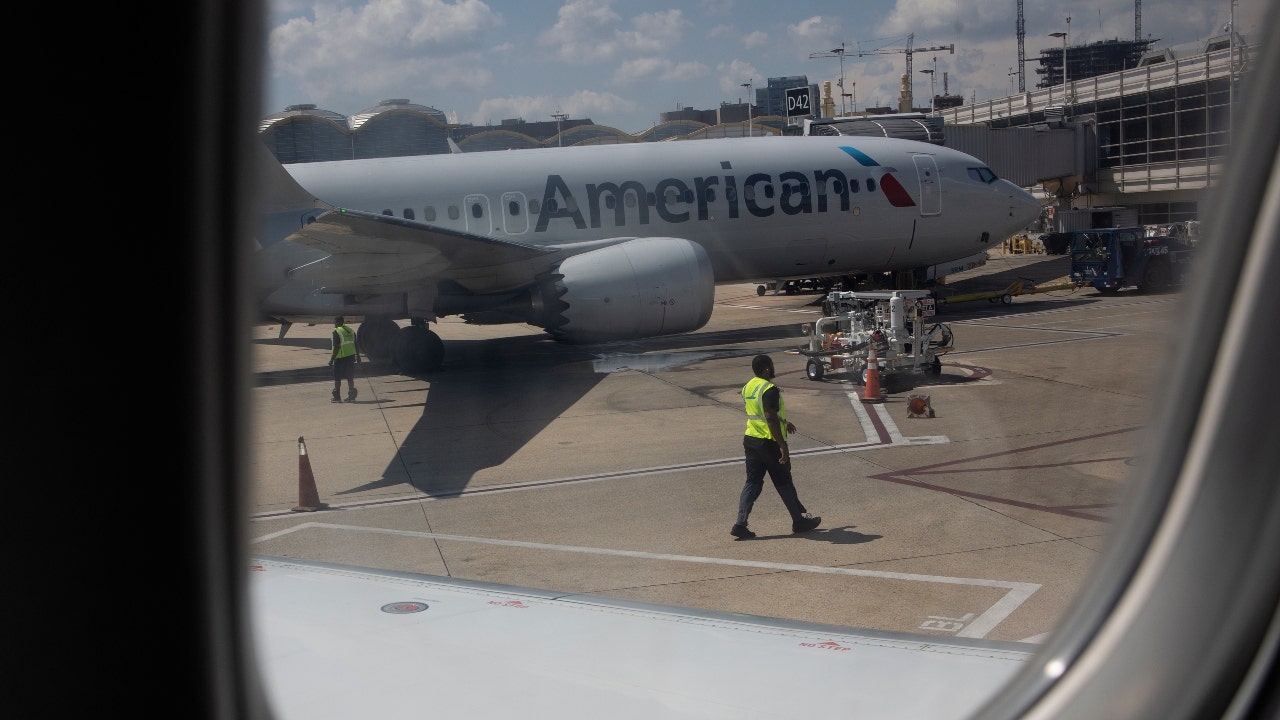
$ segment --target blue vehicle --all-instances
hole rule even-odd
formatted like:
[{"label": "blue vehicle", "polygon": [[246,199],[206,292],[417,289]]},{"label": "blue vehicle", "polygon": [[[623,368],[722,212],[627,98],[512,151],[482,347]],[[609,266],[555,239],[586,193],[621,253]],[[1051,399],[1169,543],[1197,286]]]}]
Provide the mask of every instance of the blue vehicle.
[{"label": "blue vehicle", "polygon": [[1162,235],[1148,237],[1143,227],[1077,230],[1070,233],[1068,249],[1071,258],[1070,279],[1078,288],[1089,284],[1101,293],[1110,294],[1131,286],[1141,292],[1159,293],[1184,282],[1195,247],[1184,240]]}]

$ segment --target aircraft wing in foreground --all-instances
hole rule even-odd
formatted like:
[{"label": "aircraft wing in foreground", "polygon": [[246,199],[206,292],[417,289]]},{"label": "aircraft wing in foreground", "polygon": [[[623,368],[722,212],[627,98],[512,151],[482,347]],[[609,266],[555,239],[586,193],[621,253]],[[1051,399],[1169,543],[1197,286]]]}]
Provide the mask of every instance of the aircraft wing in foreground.
[{"label": "aircraft wing in foreground", "polygon": [[393,357],[406,373],[436,369],[443,361],[443,345],[427,323],[453,314],[473,323],[525,323],[542,328],[560,342],[590,343],[685,333],[701,328],[710,319],[716,284],[766,278],[865,277],[906,274],[923,283],[928,268],[976,255],[1028,225],[1041,211],[1038,201],[970,156],[938,145],[888,138],[784,137],[554,148],[292,164],[284,167],[266,155],[262,174],[267,203],[259,238],[259,297],[264,315],[284,323],[325,321],[338,314],[361,319],[358,341],[369,356]]},{"label": "aircraft wing in foreground", "polygon": [[636,718],[861,717],[942,720],[967,717],[1014,676],[1036,648],[1024,644],[866,631],[727,613],[717,613],[427,576],[261,556],[252,558],[250,585],[257,627],[258,654],[271,703],[281,719],[452,717]]}]

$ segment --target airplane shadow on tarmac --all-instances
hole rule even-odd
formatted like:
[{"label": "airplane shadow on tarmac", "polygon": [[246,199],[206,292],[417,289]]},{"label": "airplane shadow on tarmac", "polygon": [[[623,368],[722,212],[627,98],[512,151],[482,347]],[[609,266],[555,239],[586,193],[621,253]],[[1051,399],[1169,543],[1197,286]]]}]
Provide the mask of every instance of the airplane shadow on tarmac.
[{"label": "airplane shadow on tarmac", "polygon": [[[716,357],[751,355],[794,348],[801,342],[795,322],[775,326],[692,334],[595,345],[562,345],[544,335],[475,340],[446,340],[445,363],[438,372],[404,377],[412,388],[394,402],[399,409],[421,406],[421,414],[400,442],[398,451],[378,480],[335,493],[345,495],[408,483],[430,498],[455,498],[467,490],[475,474],[504,464],[613,372],[624,370],[657,371]],[[313,370],[257,374],[258,385],[296,381],[311,382],[328,377],[326,366]],[[392,377],[398,374],[393,364],[375,363],[362,371]],[[503,479],[503,484],[537,480],[517,475]],[[393,384],[382,382],[382,396],[396,391]],[[760,348],[757,343],[779,341],[778,349]],[[367,402],[386,402],[383,396]],[[429,384],[421,391],[421,380]]]}]

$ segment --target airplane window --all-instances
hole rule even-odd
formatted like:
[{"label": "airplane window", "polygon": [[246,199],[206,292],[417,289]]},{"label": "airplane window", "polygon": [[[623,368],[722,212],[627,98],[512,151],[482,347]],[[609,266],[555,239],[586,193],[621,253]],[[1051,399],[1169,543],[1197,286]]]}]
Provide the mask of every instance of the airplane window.
[{"label": "airplane window", "polygon": [[[1112,51],[1091,24],[1043,18],[1028,39],[1028,89],[942,53],[930,60],[965,92],[929,116],[872,110],[899,90],[861,76],[854,120],[904,134],[937,121],[951,147],[889,137],[839,137],[855,125],[817,126],[814,138],[694,138],[660,117],[637,83],[607,83],[640,58],[623,45],[566,91],[551,80],[578,73],[568,46],[548,47],[555,21],[510,0],[490,0],[452,41],[483,48],[496,31],[529,66],[528,88],[508,85],[483,52],[469,59],[485,87],[417,89],[399,65],[456,73],[455,58],[421,56],[393,24],[372,53],[348,32],[341,47],[301,26],[318,12],[273,0],[264,119],[251,129],[277,157],[270,176],[311,188],[279,243],[254,256],[277,265],[254,276],[290,282],[267,298],[244,345],[243,417],[217,425],[244,433],[248,564],[254,609],[279,622],[256,623],[265,686],[284,682],[279,720],[326,708],[334,718],[378,715],[348,703],[373,684],[391,704],[391,688],[417,694],[417,710],[490,718],[488,703],[515,696],[532,717],[552,716],[539,691],[576,683],[589,713],[618,694],[653,717],[684,714],[1013,720],[1040,701],[1057,676],[1091,672],[1072,661],[1098,658],[1097,682],[1129,686],[1123,702],[1033,715],[1039,720],[1117,716],[1191,720],[1199,705],[1175,715],[1139,706],[1157,666],[1213,660],[1197,620],[1118,597],[1081,607],[1094,575],[1156,582],[1132,518],[1159,520],[1164,553],[1197,537],[1220,562],[1179,594],[1190,605],[1235,584],[1215,571],[1251,562],[1258,585],[1275,584],[1273,542],[1234,551],[1214,524],[1177,539],[1174,514],[1201,513],[1200,495],[1238,482],[1246,456],[1273,457],[1262,412],[1275,382],[1262,375],[1251,406],[1235,385],[1274,352],[1245,353],[1277,324],[1236,317],[1245,300],[1265,300],[1252,275],[1275,278],[1265,227],[1214,215],[1220,186],[1250,197],[1268,182],[1222,183],[1251,153],[1225,163],[1223,146],[1247,137],[1232,104],[1248,100],[1251,87],[1203,53],[1166,82],[1187,163],[1149,163],[1160,123],[1142,120],[1152,90],[1135,74],[1113,82],[1087,65]],[[1182,285],[1166,265],[1128,273],[1148,285],[1106,293],[1069,281],[1073,252],[1014,252],[1011,241],[1106,225],[1153,226],[1204,217],[1216,245],[1195,268],[1238,265],[1235,276],[1191,271]],[[790,462],[802,508],[767,482],[747,524],[737,520],[743,487],[743,390],[756,354],[771,356],[790,422]],[[681,17],[722,66],[717,87],[777,100],[787,66],[773,56],[721,49],[701,11]],[[1197,474],[1178,457],[1217,458],[1215,408],[1254,416],[1235,453],[1198,487],[1139,488],[1147,474]],[[1164,624],[1166,633],[1105,652],[1086,631],[1098,608],[1125,608],[1133,626]],[[1055,151],[1085,143],[1080,178],[1006,151],[1030,140],[1037,118]],[[447,202],[436,230],[369,219],[409,193]],[[333,316],[345,313],[363,357],[350,390],[328,367]],[[774,658],[770,671],[797,691],[792,712],[770,712],[767,684],[742,682],[745,660]],[[926,42],[1006,48],[1011,32],[949,21]],[[1147,38],[1197,36],[1207,11],[1150,14]],[[521,96],[552,98],[605,90],[615,94],[562,118],[553,105],[532,105],[514,122]],[[1117,167],[1094,167],[1094,132],[1114,99]],[[566,119],[601,138],[581,147],[547,150],[545,138]],[[857,28],[876,3],[817,3]],[[342,76],[322,65],[293,80],[288,69],[314,55],[345,58]],[[877,295],[853,314],[825,307],[835,292]],[[343,92],[355,68],[378,80],[379,96]],[[721,704],[701,695],[720,674],[736,680]],[[1071,55],[1072,86],[1055,77],[1053,47]],[[660,95],[711,104],[671,77]],[[806,85],[828,81],[842,62],[812,63]],[[263,589],[296,573],[298,594],[269,597]],[[317,608],[349,621],[302,632]],[[420,27],[445,27],[433,3],[419,3]],[[276,87],[290,84],[330,94],[295,100]],[[500,185],[510,217],[486,217]],[[771,34],[795,58],[814,48]],[[526,127],[538,147],[505,150]],[[593,632],[576,624],[582,611],[605,621]],[[1210,348],[1175,356],[1187,335]],[[755,115],[756,136],[785,124]],[[1038,691],[997,700],[1006,683]],[[1229,21],[1214,2],[1213,36]],[[352,20],[377,8],[351,0]],[[1222,631],[1237,615],[1209,612]],[[307,482],[326,506],[308,508]],[[423,694],[476,704],[424,703]],[[1147,602],[1176,602],[1152,586]],[[748,9],[734,20],[763,28]],[[1280,625],[1255,622],[1255,639]],[[1259,72],[1251,54],[1240,77]],[[636,103],[645,116],[612,110]]]},{"label": "airplane window", "polygon": [[995,173],[986,167],[979,167],[975,168],[971,167],[966,169],[968,176],[972,179],[988,184],[995,182],[998,178]]}]

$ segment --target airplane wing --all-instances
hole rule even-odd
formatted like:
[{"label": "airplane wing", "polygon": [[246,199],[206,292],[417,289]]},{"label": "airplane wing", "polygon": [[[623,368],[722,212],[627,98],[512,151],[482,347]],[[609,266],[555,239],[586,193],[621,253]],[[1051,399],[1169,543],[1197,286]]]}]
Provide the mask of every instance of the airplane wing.
[{"label": "airplane wing", "polygon": [[330,257],[293,269],[291,276],[323,283],[327,291],[357,294],[405,291],[413,288],[426,278],[454,280],[476,292],[505,290],[529,284],[563,255],[559,250],[532,246],[501,239],[452,230],[393,216],[350,209],[336,209],[325,212],[284,239],[328,253]]},{"label": "airplane wing", "polygon": [[1023,667],[1036,648],[1025,644],[877,632],[727,613],[719,613],[437,577],[255,555],[251,560],[251,596],[258,622],[258,651],[270,699],[279,718],[420,717],[425,713],[438,717],[677,718],[807,717],[966,718]]}]

